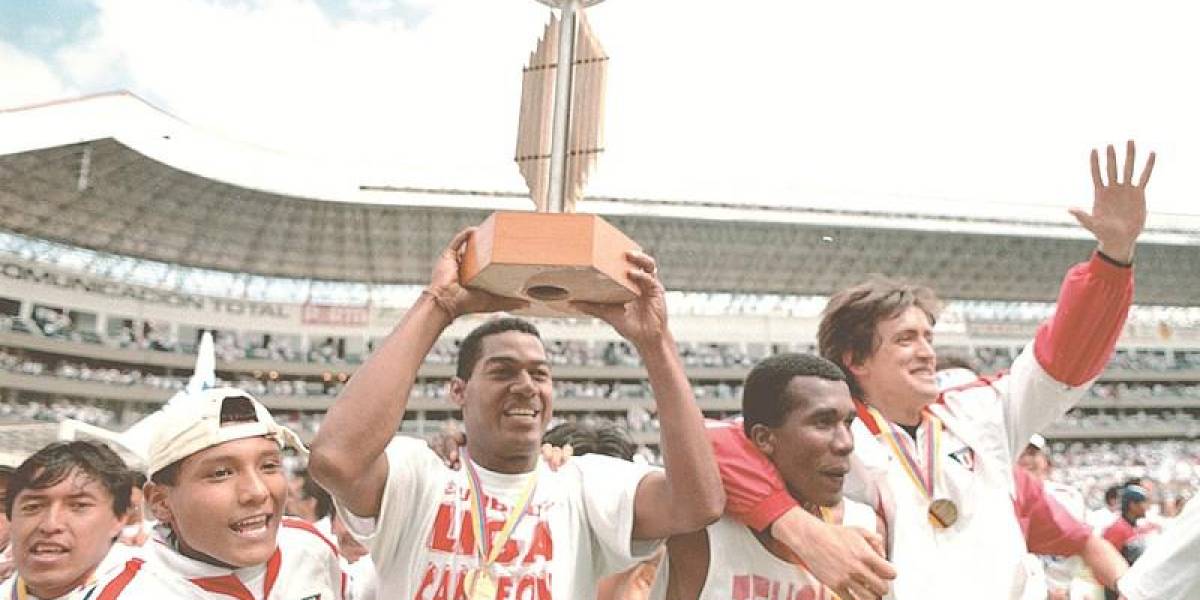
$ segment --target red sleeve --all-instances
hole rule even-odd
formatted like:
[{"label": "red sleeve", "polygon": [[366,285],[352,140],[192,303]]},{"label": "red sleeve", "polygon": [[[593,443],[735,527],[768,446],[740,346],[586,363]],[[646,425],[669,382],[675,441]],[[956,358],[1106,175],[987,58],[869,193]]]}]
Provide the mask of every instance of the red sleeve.
[{"label": "red sleeve", "polygon": [[1028,552],[1038,554],[1060,556],[1073,556],[1081,553],[1091,533],[1091,528],[1074,517],[1052,496],[1046,493],[1042,483],[1022,468],[1017,468],[1014,472],[1018,492],[1016,502],[1017,513],[1026,539]]},{"label": "red sleeve", "polygon": [[798,505],[788,492],[780,475],[773,464],[746,438],[740,420],[735,422],[706,421],[706,431],[715,453],[726,495],[726,513],[755,530],[764,531],[785,512]]},{"label": "red sleeve", "polygon": [[1074,266],[1067,274],[1061,287],[1055,314],[1039,327],[1034,346],[1035,355],[1042,368],[1056,380],[1072,386],[1080,385],[1098,376],[1105,368],[1123,328],[1133,296],[1133,267],[1120,266],[1095,251],[1089,261]]},{"label": "red sleeve", "polygon": [[1015,494],[1014,501],[1014,511],[1017,517],[1023,536],[1028,541],[1029,524],[1030,514],[1037,501],[1034,496],[1038,493],[1037,489],[1039,486],[1035,484],[1035,479],[1024,469],[1017,467],[1014,471]]},{"label": "red sleeve", "polygon": [[1119,551],[1123,550],[1128,541],[1135,536],[1135,530],[1123,517],[1119,517],[1116,522],[1104,531],[1103,537],[1108,541]]}]

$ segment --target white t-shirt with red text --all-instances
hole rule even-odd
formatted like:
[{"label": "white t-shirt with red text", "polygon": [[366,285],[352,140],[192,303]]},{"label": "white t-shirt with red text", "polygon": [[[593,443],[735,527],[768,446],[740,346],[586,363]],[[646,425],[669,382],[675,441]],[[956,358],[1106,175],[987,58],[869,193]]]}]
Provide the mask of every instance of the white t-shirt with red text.
[{"label": "white t-shirt with red text", "polygon": [[[555,472],[539,461],[536,489],[526,515],[519,522],[491,570],[497,589],[497,600],[570,600],[594,597],[598,580],[603,576],[626,568],[652,555],[662,541],[632,541],[634,499],[639,482],[654,468],[602,456],[587,455],[573,458]],[[480,564],[470,520],[468,485],[465,471],[450,470],[420,439],[396,438],[387,446],[388,476],[378,518],[361,518],[338,506],[348,528],[369,550],[379,574],[379,589],[397,600],[454,600],[465,596],[465,575]],[[503,475],[476,466],[486,501],[488,534],[498,534],[526,482],[529,474]]]}]

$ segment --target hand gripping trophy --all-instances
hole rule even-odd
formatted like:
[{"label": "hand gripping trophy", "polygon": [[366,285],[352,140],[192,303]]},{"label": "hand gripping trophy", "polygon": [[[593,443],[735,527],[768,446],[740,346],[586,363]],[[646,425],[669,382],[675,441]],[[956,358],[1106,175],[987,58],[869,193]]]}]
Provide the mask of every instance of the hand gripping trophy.
[{"label": "hand gripping trophy", "polygon": [[607,303],[625,303],[637,295],[637,286],[627,278],[626,251],[641,250],[634,241],[596,215],[574,213],[574,208],[599,153],[603,151],[602,131],[607,57],[586,21],[585,9],[601,0],[538,0],[561,13],[553,14],[524,71],[515,160],[528,186],[536,212],[495,212],[481,225],[468,244],[459,276],[466,285],[504,296],[524,298],[531,303],[525,314],[559,316],[577,313],[568,303],[573,300]]}]

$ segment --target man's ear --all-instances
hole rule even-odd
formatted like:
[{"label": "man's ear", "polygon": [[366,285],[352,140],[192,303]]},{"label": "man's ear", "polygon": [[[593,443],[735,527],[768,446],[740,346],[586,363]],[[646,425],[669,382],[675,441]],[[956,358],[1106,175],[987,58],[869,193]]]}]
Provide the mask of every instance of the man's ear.
[{"label": "man's ear", "polygon": [[841,356],[841,363],[844,367],[847,370],[857,378],[861,377],[866,371],[864,365],[860,363],[856,363],[852,352],[848,350]]},{"label": "man's ear", "polygon": [[173,525],[173,514],[171,510],[167,499],[169,488],[163,485],[152,483],[147,483],[144,489],[145,498],[145,502],[150,508],[156,520],[164,524]]},{"label": "man's ear", "polygon": [[776,439],[774,430],[761,423],[752,425],[749,438],[754,445],[765,455],[769,457],[772,456],[775,449]]},{"label": "man's ear", "polygon": [[117,540],[122,529],[126,524],[126,517],[129,513],[127,511],[126,515],[114,515],[114,521],[108,533],[108,538],[111,540]]},{"label": "man's ear", "polygon": [[465,404],[465,389],[468,382],[456,376],[450,379],[448,383],[448,399],[461,410]]}]

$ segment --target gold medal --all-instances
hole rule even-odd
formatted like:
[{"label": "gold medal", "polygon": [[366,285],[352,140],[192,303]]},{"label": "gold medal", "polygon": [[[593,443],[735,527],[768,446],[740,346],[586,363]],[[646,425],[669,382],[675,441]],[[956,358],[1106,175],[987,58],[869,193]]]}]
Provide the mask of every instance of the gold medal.
[{"label": "gold medal", "polygon": [[944,498],[939,498],[932,501],[928,510],[929,522],[936,528],[942,529],[951,527],[958,521],[958,510],[956,504],[951,500]]},{"label": "gold medal", "polygon": [[494,600],[497,593],[497,588],[495,580],[488,569],[477,568],[468,571],[466,575],[465,585],[467,596],[470,600]]}]

